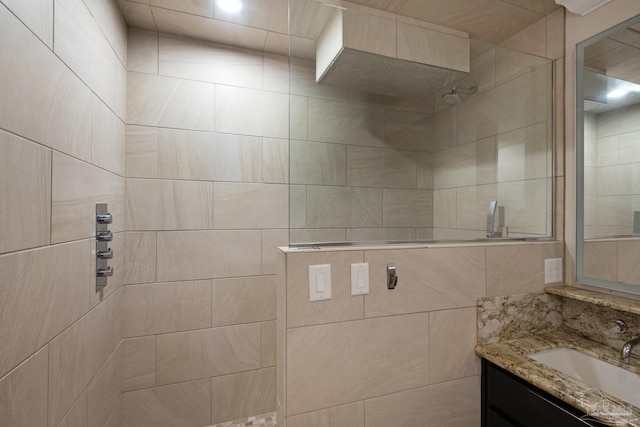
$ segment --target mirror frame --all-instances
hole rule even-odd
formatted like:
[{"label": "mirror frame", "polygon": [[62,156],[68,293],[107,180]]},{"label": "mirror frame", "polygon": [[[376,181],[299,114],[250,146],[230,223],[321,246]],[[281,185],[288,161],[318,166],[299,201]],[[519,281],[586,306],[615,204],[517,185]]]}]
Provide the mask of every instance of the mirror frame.
[{"label": "mirror frame", "polygon": [[637,15],[583,41],[576,44],[576,53],[575,98],[576,102],[575,107],[575,130],[576,144],[575,148],[576,160],[576,235],[576,278],[578,283],[636,294],[640,294],[640,285],[632,285],[595,278],[586,276],[584,272],[584,253],[585,249],[584,232],[584,130],[584,61],[586,48],[632,25],[640,23],[640,15]]}]

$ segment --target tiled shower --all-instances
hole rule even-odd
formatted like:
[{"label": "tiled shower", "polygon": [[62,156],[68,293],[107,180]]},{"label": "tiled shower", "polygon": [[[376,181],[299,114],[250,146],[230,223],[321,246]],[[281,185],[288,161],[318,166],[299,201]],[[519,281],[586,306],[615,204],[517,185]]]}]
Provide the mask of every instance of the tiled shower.
[{"label": "tiled shower", "polygon": [[[544,224],[509,224],[516,233],[550,235],[550,161],[546,156],[553,122],[547,99],[539,99],[544,116],[522,114],[515,122],[501,121],[499,128],[482,128],[491,118],[477,115],[478,110],[503,117],[512,104],[499,104],[495,112],[482,107],[504,99],[532,96],[533,80],[550,89],[554,75],[562,74],[561,11],[556,11],[501,47],[473,40],[484,47],[472,61],[480,91],[456,109],[438,103],[441,92],[422,103],[397,105],[386,98],[313,84],[313,62],[128,27],[116,2],[96,0],[0,0],[0,75],[4,80],[0,113],[0,283],[0,401],[0,424],[11,426],[187,426],[202,427],[276,410],[276,296],[279,247],[293,242],[357,240],[424,240],[484,234],[485,198],[508,200],[528,213],[533,207],[545,210]],[[398,328],[417,331],[419,346],[408,350],[429,353],[420,363],[433,366],[431,378],[380,393],[405,392],[412,387],[429,396],[435,383],[476,396],[478,372],[473,357],[475,297],[541,290],[543,282],[537,263],[543,258],[562,257],[562,244],[554,242],[513,247],[483,246],[471,249],[326,254],[337,267],[351,260],[385,265],[390,255],[401,267],[401,286],[417,286],[423,276],[438,276],[430,285],[443,291],[442,301],[396,309]],[[343,333],[380,325],[392,339],[396,332],[384,320],[390,311],[385,300],[365,314],[363,300],[338,297],[324,318],[310,315],[300,300],[301,318],[286,325],[306,349],[303,327],[332,327]],[[95,293],[95,203],[108,203],[112,216],[114,274],[103,292]],[[308,422],[319,408],[355,411],[358,421],[367,406],[384,421],[385,405],[374,406],[375,392],[317,405],[305,400],[304,388],[292,424]],[[448,366],[447,330],[435,328],[453,319],[465,320],[458,325],[465,342],[462,366]],[[358,199],[361,212],[345,206],[338,217],[323,214],[322,205]],[[289,272],[293,284],[307,264],[322,263],[313,255],[301,255]],[[412,270],[425,260],[445,265],[443,269]],[[556,162],[556,188],[564,182],[561,162]],[[347,129],[360,144],[349,144],[339,131]],[[526,151],[521,164],[513,164],[511,154]],[[463,422],[475,419],[474,406],[469,406]],[[333,316],[345,303],[349,314]],[[460,259],[465,268],[445,262]],[[339,117],[357,117],[348,123]]]}]

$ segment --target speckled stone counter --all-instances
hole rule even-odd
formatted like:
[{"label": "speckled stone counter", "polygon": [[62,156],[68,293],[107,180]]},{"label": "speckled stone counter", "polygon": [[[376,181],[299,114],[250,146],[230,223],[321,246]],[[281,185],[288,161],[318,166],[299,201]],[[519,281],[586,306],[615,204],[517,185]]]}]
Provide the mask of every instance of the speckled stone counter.
[{"label": "speckled stone counter", "polygon": [[[640,375],[640,357],[634,354],[628,366],[620,361],[619,346],[611,344],[622,338],[620,332],[592,333],[595,326],[600,325],[600,329],[607,331],[613,315],[635,315],[638,306],[636,302],[616,297],[608,298],[595,292],[578,290],[564,286],[548,289],[546,293],[487,298],[478,301],[478,343],[476,347],[476,354],[501,367],[541,389],[588,414],[592,417],[612,426],[623,426],[640,427],[640,408],[631,405],[528,357],[529,353],[561,347],[574,349]],[[589,312],[590,322],[576,321],[576,311]],[[594,304],[577,309],[574,302]],[[605,307],[620,311],[602,312],[596,307]],[[575,329],[584,327],[587,333]],[[635,321],[631,318],[625,318],[626,322]],[[567,318],[559,320],[560,313]],[[599,414],[597,408],[605,408]],[[614,335],[618,340],[611,340]]]}]

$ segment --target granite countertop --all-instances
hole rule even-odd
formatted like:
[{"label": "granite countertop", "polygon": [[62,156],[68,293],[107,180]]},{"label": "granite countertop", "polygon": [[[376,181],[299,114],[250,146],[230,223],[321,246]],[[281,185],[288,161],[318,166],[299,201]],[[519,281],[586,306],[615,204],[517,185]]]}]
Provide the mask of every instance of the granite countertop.
[{"label": "granite countertop", "polygon": [[[571,348],[636,373],[640,375],[640,358],[633,356],[630,366],[623,364],[619,359],[619,352],[612,348],[584,338],[575,333],[561,330],[556,330],[542,334],[491,343],[482,343],[475,346],[476,354],[501,367],[576,408],[607,424],[618,426],[640,427],[640,409],[603,392],[599,391],[580,381],[547,366],[528,357],[526,354],[558,347]],[[606,409],[607,415],[593,415],[594,409],[593,404]]]}]

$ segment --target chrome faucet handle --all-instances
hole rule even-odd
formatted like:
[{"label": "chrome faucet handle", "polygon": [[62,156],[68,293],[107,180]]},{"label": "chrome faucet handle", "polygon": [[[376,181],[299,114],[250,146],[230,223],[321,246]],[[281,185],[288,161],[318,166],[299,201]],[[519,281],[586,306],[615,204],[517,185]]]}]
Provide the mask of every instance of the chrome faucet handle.
[{"label": "chrome faucet handle", "polygon": [[502,237],[502,231],[495,231],[495,215],[498,204],[497,205],[497,200],[491,200],[489,203],[487,216],[486,233],[486,238],[491,238]]},{"label": "chrome faucet handle", "polygon": [[617,325],[618,331],[619,333],[623,333],[627,332],[628,328],[627,323],[620,319],[615,319],[613,322]]}]

